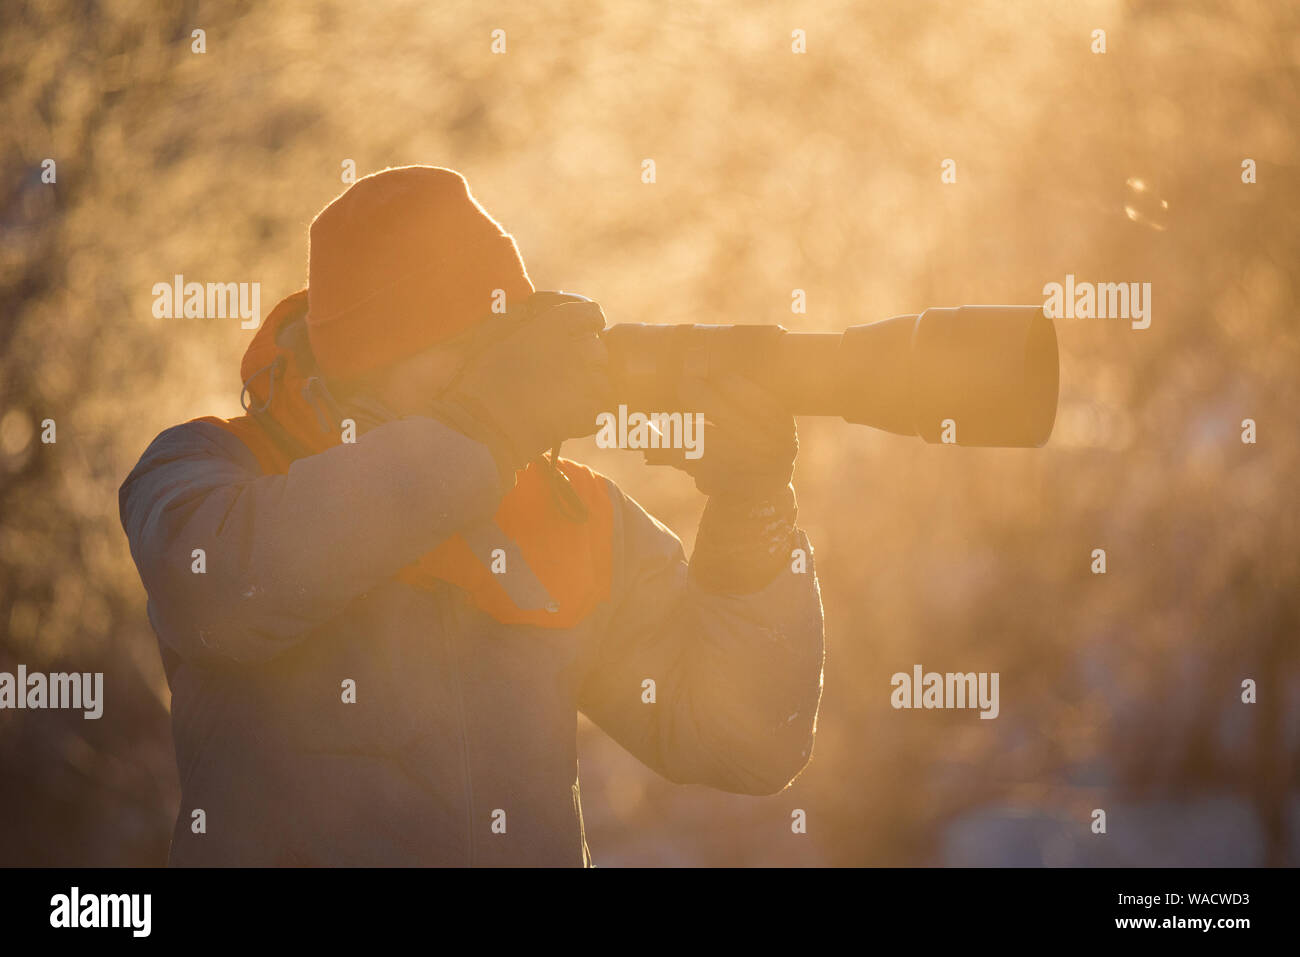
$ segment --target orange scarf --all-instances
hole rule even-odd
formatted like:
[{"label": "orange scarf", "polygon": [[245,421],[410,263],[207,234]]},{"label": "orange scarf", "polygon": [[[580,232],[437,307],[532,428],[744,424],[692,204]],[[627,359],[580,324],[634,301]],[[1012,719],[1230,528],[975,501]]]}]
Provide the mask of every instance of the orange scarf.
[{"label": "orange scarf", "polygon": [[[610,594],[613,514],[604,479],[578,463],[563,459],[556,463],[587,510],[586,518],[577,521],[563,513],[552,491],[549,464],[535,461],[516,474],[516,485],[503,499],[495,517],[497,527],[512,541],[533,575],[554,600],[553,610],[519,608],[500,579],[471,549],[463,536],[455,534],[397,574],[398,580],[420,588],[432,588],[438,580],[463,588],[472,603],[500,622],[555,628],[573,628]],[[342,440],[336,424],[323,431],[326,414],[304,391],[315,372],[301,356],[301,351],[281,342],[280,332],[304,316],[308,305],[305,288],[281,301],[258,330],[244,355],[240,370],[252,405],[273,420],[264,425],[257,415],[248,414],[228,420],[212,417],[201,418],[234,434],[255,454],[264,474],[285,474],[296,457],[322,452]]]}]

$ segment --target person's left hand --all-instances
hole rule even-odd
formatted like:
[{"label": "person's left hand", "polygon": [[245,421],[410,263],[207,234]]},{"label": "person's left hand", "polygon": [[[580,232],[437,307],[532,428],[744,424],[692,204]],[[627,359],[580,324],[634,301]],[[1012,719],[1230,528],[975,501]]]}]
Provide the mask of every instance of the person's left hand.
[{"label": "person's left hand", "polygon": [[731,373],[711,379],[689,378],[679,383],[678,394],[686,410],[703,412],[706,419],[700,457],[688,460],[683,449],[646,449],[645,461],[653,465],[669,465],[691,474],[700,492],[755,501],[783,493],[791,482],[799,443],[794,417],[770,391],[741,373]]}]

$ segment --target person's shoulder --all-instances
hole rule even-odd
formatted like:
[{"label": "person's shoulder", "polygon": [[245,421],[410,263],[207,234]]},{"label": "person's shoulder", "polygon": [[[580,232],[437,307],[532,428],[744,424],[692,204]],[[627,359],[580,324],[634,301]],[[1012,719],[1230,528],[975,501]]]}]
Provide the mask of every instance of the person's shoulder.
[{"label": "person's shoulder", "polygon": [[174,425],[163,430],[151,441],[138,461],[133,473],[155,468],[177,460],[201,457],[213,457],[236,461],[240,464],[256,468],[256,457],[225,420],[210,416],[194,419]]},{"label": "person's shoulder", "polygon": [[234,453],[242,456],[249,454],[244,443],[232,423],[214,416],[206,416],[189,420],[170,427],[158,434],[151,444],[151,448],[182,448],[190,450],[206,449],[216,452]]}]

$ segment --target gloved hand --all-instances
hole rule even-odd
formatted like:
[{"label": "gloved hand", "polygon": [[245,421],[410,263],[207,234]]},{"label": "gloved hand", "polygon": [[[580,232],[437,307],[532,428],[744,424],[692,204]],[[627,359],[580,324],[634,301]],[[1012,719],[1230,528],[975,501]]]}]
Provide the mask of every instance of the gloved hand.
[{"label": "gloved hand", "polygon": [[685,409],[704,413],[706,418],[700,457],[688,460],[683,449],[646,449],[645,458],[649,465],[666,464],[686,472],[694,478],[698,489],[706,495],[753,501],[767,499],[782,493],[791,481],[798,448],[797,431],[793,417],[770,392],[746,376],[734,373],[713,379],[688,378],[679,383],[678,394]]},{"label": "gloved hand", "polygon": [[799,444],[794,418],[772,394],[749,378],[733,373],[710,382],[696,379],[679,384],[678,394],[687,409],[704,412],[707,420],[699,459],[685,459],[684,450],[646,450],[647,463],[672,465],[692,475],[699,490],[710,496],[701,522],[690,566],[691,576],[704,590],[728,594],[754,593],[772,581],[789,562],[799,536],[795,525],[797,506],[791,480]]},{"label": "gloved hand", "polygon": [[611,407],[612,395],[605,344],[599,337],[606,321],[598,304],[580,297],[539,292],[518,311],[486,321],[478,329],[465,366],[436,402],[434,412],[491,447],[504,474],[523,467],[532,459],[565,440],[595,433],[597,415]]}]

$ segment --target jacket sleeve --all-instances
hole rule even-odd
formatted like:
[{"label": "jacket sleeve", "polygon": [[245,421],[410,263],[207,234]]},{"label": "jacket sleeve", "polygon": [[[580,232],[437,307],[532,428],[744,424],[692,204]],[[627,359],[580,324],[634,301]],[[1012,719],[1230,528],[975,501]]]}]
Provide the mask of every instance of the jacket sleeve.
[{"label": "jacket sleeve", "polygon": [[[383,423],[359,436],[357,441],[297,460],[284,475],[262,475],[252,454],[235,436],[208,422],[191,422],[166,430],[153,441],[118,492],[121,520],[149,599],[151,617],[162,641],[185,658],[263,661],[301,640],[313,626],[339,613],[349,602],[395,574],[461,528],[492,516],[503,494],[500,473],[488,448],[431,418],[412,416]],[[195,548],[204,550],[202,574],[196,572]]]},{"label": "jacket sleeve", "polygon": [[[796,546],[807,554],[806,572],[795,571],[793,558],[767,587],[746,595],[716,594],[703,590],[690,574],[679,538],[620,491],[613,490],[616,506],[613,606],[607,630],[580,691],[582,712],[647,765],[676,783],[698,783],[737,793],[770,794],[782,790],[810,760],[822,685],[823,620],[819,589],[806,534],[798,530]],[[653,680],[654,702],[649,704],[648,679]]]}]

